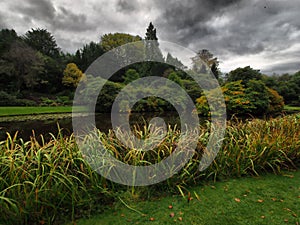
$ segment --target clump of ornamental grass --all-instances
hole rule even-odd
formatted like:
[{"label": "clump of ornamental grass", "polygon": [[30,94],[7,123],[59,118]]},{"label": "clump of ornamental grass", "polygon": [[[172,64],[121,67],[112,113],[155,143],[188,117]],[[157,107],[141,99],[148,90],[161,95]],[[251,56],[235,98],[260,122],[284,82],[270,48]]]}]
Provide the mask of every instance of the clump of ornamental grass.
[{"label": "clump of ornamental grass", "polygon": [[52,140],[46,143],[41,135],[41,142],[36,140],[34,133],[30,141],[25,142],[21,139],[17,139],[17,132],[14,136],[8,135],[6,140],[0,143],[0,203],[1,207],[0,218],[0,223],[9,224],[60,224],[63,218],[67,218],[68,220],[75,219],[77,215],[87,214],[93,211],[103,210],[104,206],[108,204],[112,196],[106,187],[105,180],[89,167],[82,157],[78,149],[73,136],[63,138],[60,131],[57,137],[52,136]]}]

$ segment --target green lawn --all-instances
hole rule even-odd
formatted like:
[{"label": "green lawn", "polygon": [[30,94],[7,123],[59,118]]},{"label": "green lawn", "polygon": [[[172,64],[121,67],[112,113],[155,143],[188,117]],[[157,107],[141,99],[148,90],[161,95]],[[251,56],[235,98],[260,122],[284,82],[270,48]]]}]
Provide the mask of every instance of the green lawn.
[{"label": "green lawn", "polygon": [[[100,225],[147,224],[193,224],[197,225],[206,224],[226,224],[230,225],[235,224],[255,225],[260,224],[293,224],[295,225],[300,224],[300,171],[292,173],[290,172],[283,175],[268,175],[256,178],[248,178],[234,179],[224,182],[218,182],[195,187],[189,190],[193,199],[188,203],[186,197],[174,196],[164,197],[156,200],[139,202],[136,201],[124,200],[124,204],[120,202],[116,204],[113,208],[100,215],[87,219],[78,220],[73,224],[82,225]],[[172,209],[168,208],[172,205]]]},{"label": "green lawn", "polygon": [[72,112],[72,106],[57,106],[55,107],[0,107],[0,116],[4,116],[23,115],[34,115],[38,114],[55,113],[68,113]]},{"label": "green lawn", "polygon": [[293,106],[285,105],[284,108],[284,110],[289,111],[300,111],[300,107],[299,106],[297,107],[298,106]]}]

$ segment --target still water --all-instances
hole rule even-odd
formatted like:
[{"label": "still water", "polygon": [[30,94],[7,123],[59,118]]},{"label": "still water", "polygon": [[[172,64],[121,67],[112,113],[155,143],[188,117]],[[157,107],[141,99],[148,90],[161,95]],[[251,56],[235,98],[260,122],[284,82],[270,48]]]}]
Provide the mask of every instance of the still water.
[{"label": "still water", "polygon": [[[38,120],[30,119],[26,121],[20,121],[0,122],[0,140],[4,140],[7,136],[7,132],[13,136],[18,131],[18,137],[23,139],[25,141],[30,140],[30,138],[34,133],[37,138],[42,134],[46,140],[49,140],[51,137],[50,133],[57,137],[58,129],[58,125],[62,130],[63,135],[69,135],[73,132],[72,125],[72,117],[66,118],[61,118],[42,120]],[[132,125],[136,124],[141,125],[149,123],[152,118],[157,117],[164,119],[165,123],[172,125],[170,126],[180,125],[180,118],[176,112],[167,112],[163,113],[145,113],[141,114],[137,113],[132,113],[130,117],[130,124]],[[112,129],[111,120],[111,114],[107,113],[96,114],[95,119],[97,128],[101,130],[102,132],[106,132],[110,129]]]}]

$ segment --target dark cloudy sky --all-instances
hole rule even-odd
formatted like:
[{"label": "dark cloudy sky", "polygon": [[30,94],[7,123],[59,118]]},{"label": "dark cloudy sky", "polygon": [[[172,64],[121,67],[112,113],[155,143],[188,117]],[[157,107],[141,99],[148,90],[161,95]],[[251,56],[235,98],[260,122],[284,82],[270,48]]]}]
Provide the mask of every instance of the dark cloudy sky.
[{"label": "dark cloudy sky", "polygon": [[250,66],[269,74],[276,73],[294,72],[300,70],[300,0],[294,0],[167,0],[84,0],[1,0],[0,5],[0,28],[14,28],[19,35],[23,35],[26,31],[32,28],[46,28],[54,35],[60,47],[65,51],[72,52],[91,41],[99,41],[101,36],[106,33],[124,32],[144,37],[146,28],[151,20],[156,25],[158,38],[161,40],[174,42],[195,51],[202,49],[208,49],[219,58],[221,71],[227,72],[238,67]]}]

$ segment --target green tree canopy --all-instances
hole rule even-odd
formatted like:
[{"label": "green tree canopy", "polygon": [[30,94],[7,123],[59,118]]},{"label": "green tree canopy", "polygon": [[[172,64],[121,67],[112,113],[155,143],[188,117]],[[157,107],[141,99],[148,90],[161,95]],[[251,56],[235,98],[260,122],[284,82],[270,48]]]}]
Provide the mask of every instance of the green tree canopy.
[{"label": "green tree canopy", "polygon": [[6,61],[7,65],[12,65],[8,67],[12,68],[11,69],[9,74],[14,83],[14,88],[16,92],[20,92],[26,89],[31,89],[39,83],[39,75],[43,70],[44,63],[40,54],[27,45],[21,41],[17,41],[12,44],[10,50],[3,56]]},{"label": "green tree canopy", "polygon": [[235,81],[242,80],[242,84],[248,84],[246,83],[250,80],[256,79],[254,80],[262,80],[262,75],[259,70],[255,70],[253,69],[249,66],[242,68],[238,68],[232,71],[228,74],[227,75],[227,81],[230,82]]},{"label": "green tree canopy", "polygon": [[44,29],[36,28],[38,29],[33,29],[25,34],[23,38],[26,43],[34,49],[40,52],[45,55],[49,56],[50,57],[59,57],[60,51],[59,47],[58,47],[55,39],[51,33],[45,29]]},{"label": "green tree canopy", "polygon": [[86,71],[86,70],[91,64],[94,61],[104,53],[104,49],[99,43],[91,42],[89,44],[83,45],[85,46],[81,49],[77,50],[75,55],[74,57],[74,61],[82,71]]},{"label": "green tree canopy", "polygon": [[12,29],[13,30],[6,29],[2,29],[0,32],[0,56],[4,53],[9,51],[11,44],[16,41],[20,39],[19,38],[16,32]]},{"label": "green tree canopy", "polygon": [[133,81],[139,78],[140,78],[140,76],[137,72],[136,70],[132,69],[128,69],[125,74],[123,78],[124,78],[124,83],[127,84],[128,84]]},{"label": "green tree canopy", "polygon": [[142,39],[142,38],[138,36],[134,36],[129,34],[123,33],[110,33],[102,36],[101,39],[100,44],[102,48],[106,51],[108,51],[112,49],[131,42],[141,41]]}]

